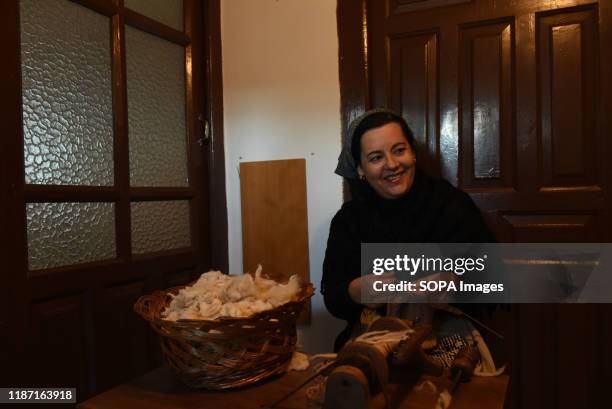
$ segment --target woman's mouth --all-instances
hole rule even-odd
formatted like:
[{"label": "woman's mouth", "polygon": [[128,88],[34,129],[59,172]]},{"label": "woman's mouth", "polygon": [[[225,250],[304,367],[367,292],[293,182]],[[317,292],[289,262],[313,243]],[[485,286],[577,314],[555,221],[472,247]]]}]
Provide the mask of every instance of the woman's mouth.
[{"label": "woman's mouth", "polygon": [[404,175],[405,171],[401,171],[384,177],[384,180],[391,183],[395,183]]}]

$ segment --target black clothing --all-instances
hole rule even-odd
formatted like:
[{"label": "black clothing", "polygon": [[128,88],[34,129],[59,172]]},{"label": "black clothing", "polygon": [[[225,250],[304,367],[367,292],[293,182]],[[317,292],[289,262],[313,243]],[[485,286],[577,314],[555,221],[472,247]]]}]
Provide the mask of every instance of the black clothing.
[{"label": "black clothing", "polygon": [[496,241],[486,225],[478,209],[468,194],[457,189],[444,180],[433,178],[417,170],[412,187],[406,195],[398,199],[383,199],[366,183],[362,181],[361,194],[357,198],[345,203],[332,220],[323,267],[321,289],[327,309],[336,317],[347,321],[347,328],[337,337],[334,349],[338,350],[346,341],[354,325],[359,322],[362,306],[353,302],[348,293],[348,286],[351,281],[360,276],[360,247],[363,242],[376,243],[491,243]]}]

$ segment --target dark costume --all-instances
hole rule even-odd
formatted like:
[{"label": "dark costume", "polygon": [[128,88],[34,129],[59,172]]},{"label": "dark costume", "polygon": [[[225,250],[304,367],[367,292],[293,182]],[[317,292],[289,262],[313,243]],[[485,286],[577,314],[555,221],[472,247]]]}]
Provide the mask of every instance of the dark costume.
[{"label": "dark costume", "polygon": [[469,196],[442,179],[433,178],[417,170],[412,188],[406,195],[398,199],[392,200],[382,198],[365,182],[361,182],[360,195],[342,206],[332,220],[323,267],[321,289],[327,309],[336,317],[348,321],[347,328],[337,337],[334,349],[338,350],[347,340],[353,327],[359,320],[362,307],[351,299],[348,292],[349,283],[360,276],[360,243],[488,243],[495,242],[495,238],[488,229],[478,209]]}]

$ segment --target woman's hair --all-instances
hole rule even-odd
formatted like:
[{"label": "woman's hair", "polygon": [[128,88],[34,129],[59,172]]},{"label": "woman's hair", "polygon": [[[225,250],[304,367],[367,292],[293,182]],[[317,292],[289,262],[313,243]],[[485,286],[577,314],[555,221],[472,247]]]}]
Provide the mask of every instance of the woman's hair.
[{"label": "woman's hair", "polygon": [[414,134],[403,118],[399,115],[389,112],[384,111],[382,112],[375,112],[363,118],[354,130],[351,142],[351,153],[356,167],[360,165],[361,159],[361,141],[363,134],[372,129],[378,128],[390,123],[395,123],[399,124],[409,144],[415,153],[415,149]]}]

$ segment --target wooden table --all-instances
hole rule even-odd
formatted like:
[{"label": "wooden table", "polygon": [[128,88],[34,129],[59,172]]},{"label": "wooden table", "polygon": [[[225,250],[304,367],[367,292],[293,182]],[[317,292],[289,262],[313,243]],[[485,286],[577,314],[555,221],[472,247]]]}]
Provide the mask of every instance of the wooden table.
[{"label": "wooden table", "polygon": [[[82,403],[78,408],[85,409],[143,409],[258,409],[282,396],[311,374],[310,370],[297,372],[291,372],[256,385],[235,390],[223,391],[192,390],[185,386],[171,373],[170,369],[162,367],[137,379],[109,390]],[[453,397],[450,409],[502,409],[509,377],[503,374],[502,376],[491,378],[474,377],[471,381],[460,386]],[[390,390],[398,401],[391,406],[403,409],[433,409],[437,400],[437,393],[428,385],[417,390],[410,386],[391,385]],[[321,408],[318,404],[307,399],[303,390],[279,405],[277,409],[286,409]],[[439,388],[447,386],[450,382],[443,378],[422,376],[418,382],[428,379]]]}]

